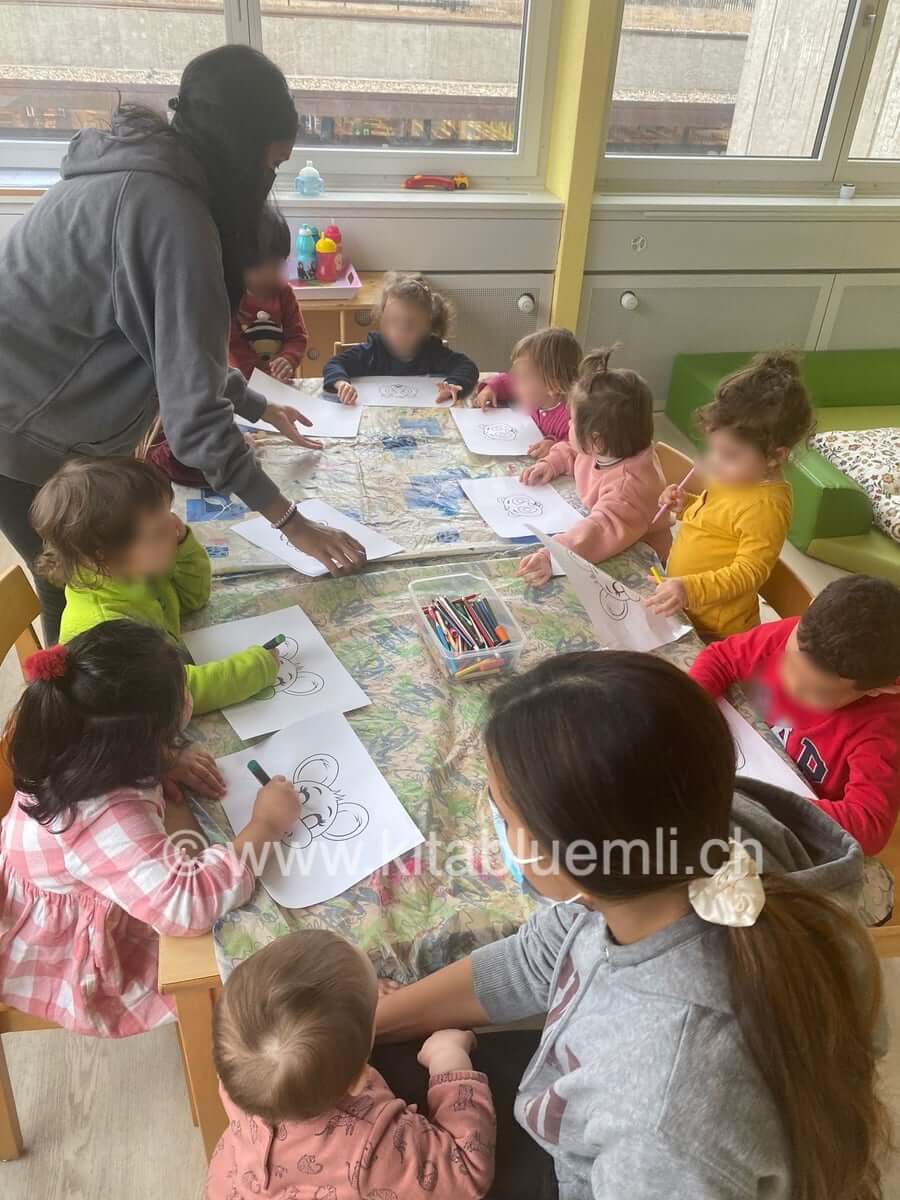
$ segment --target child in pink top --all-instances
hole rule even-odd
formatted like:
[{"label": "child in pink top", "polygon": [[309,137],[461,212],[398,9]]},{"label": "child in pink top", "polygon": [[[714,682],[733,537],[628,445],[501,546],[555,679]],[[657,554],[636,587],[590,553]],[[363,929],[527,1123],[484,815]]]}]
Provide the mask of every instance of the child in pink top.
[{"label": "child in pink top", "polygon": [[529,455],[542,460],[554,445],[568,440],[570,421],[568,394],[577,377],[582,351],[577,339],[568,329],[550,327],[522,338],[513,349],[510,372],[489,376],[479,384],[474,402],[477,407],[517,406],[534,420],[543,435],[542,439],[529,447]]},{"label": "child in pink top", "polygon": [[253,846],[261,868],[267,843],[277,840],[300,814],[296,793],[285,781],[274,781],[259,793],[251,822],[233,844],[209,846],[192,858],[167,831],[181,831],[181,842],[197,846],[203,839],[180,802],[168,812],[162,784],[218,772],[208,754],[185,746],[182,730],[192,711],[179,652],[159,631],[131,620],[100,624],[65,645],[35,653],[25,663],[28,685],[7,729],[9,756],[17,792],[0,831],[0,1001],[83,1034],[116,1037],[138,1034],[174,1019],[172,1000],[158,993],[158,934],[189,936],[205,933],[220,916],[250,899],[255,877],[239,851]]},{"label": "child in pink top", "polygon": [[[653,398],[646,381],[633,370],[608,367],[609,350],[597,350],[584,359],[570,397],[573,417],[568,441],[556,444],[542,461],[522,471],[521,480],[527,484],[544,484],[566,473],[574,474],[578,495],[590,513],[568,532],[557,535],[558,541],[592,563],[600,563],[640,540],[647,542],[664,563],[672,544],[667,513],[657,517],[660,485],[666,482],[653,446]],[[521,560],[518,573],[532,586],[543,586],[551,576],[551,555],[543,548]]]},{"label": "child in pink top", "polygon": [[425,1200],[478,1200],[487,1194],[494,1177],[495,1117],[486,1076],[472,1069],[470,1054],[475,1038],[469,1031],[445,1030],[432,1035],[419,1052],[419,1062],[429,1073],[428,1118],[393,1095],[380,1074],[366,1063],[372,1048],[378,984],[368,957],[332,931],[310,929],[282,937],[236,967],[217,1004],[214,1020],[214,1054],[229,1125],[212,1155],[207,1182],[207,1200]]}]

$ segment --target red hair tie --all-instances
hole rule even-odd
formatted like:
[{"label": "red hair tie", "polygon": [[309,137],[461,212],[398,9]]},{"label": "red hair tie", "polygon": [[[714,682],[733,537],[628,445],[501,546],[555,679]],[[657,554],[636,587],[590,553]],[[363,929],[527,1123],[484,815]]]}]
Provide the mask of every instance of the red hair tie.
[{"label": "red hair tie", "polygon": [[37,680],[48,681],[62,678],[66,673],[69,652],[64,645],[59,644],[52,647],[34,652],[25,661],[23,665],[23,672],[28,683]]}]

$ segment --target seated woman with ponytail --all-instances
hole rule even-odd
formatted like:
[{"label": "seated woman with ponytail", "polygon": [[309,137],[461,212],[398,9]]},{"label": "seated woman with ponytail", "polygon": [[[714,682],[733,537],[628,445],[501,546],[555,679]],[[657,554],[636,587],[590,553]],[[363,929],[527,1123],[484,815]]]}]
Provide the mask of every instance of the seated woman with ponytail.
[{"label": "seated woman with ponytail", "polygon": [[197,831],[183,830],[183,841],[168,835],[162,781],[184,749],[183,729],[191,717],[191,701],[177,649],[158,631],[129,619],[102,623],[63,645],[35,653],[24,663],[28,684],[3,738],[18,791],[0,829],[0,1002],[80,1033],[118,1037],[142,1032],[174,1019],[173,1001],[157,992],[158,933],[185,937],[207,932],[217,918],[248,900],[254,888],[254,870],[263,868],[270,843],[278,840],[300,815],[295,791],[281,776],[259,791],[250,821],[231,844],[205,847],[191,859],[184,846],[195,850],[202,841]]},{"label": "seated woman with ponytail", "polygon": [[[486,734],[488,783],[529,883],[548,900],[518,933],[380,1000],[377,1027],[381,1039],[400,1042],[446,1026],[472,1027],[546,1014],[543,1032],[518,1086],[514,1116],[532,1140],[527,1163],[505,1161],[503,1115],[496,1090],[499,1128],[495,1197],[557,1195],[570,1200],[870,1200],[881,1197],[878,1160],[887,1140],[885,1113],[875,1093],[880,974],[866,933],[850,912],[862,875],[862,853],[853,839],[806,800],[762,783],[735,779],[734,751],[726,724],[712,699],[676,668],[647,654],[600,652],[565,655],[543,663],[494,691]],[[384,1046],[378,1067],[391,1083],[390,1062],[402,1063],[404,1048]]]}]

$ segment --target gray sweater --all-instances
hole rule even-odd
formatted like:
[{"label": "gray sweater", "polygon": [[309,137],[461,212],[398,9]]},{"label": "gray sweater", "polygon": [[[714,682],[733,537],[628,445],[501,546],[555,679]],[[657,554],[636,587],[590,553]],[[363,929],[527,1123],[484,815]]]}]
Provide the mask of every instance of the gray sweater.
[{"label": "gray sweater", "polygon": [[0,473],[26,482],[43,483],[70,452],[103,455],[132,453],[156,416],[156,398],[174,455],[189,466],[201,469],[216,489],[236,493],[252,508],[264,507],[278,495],[234,424],[234,411],[251,420],[260,418],[266,402],[226,365],[230,312],[224,283],[219,235],[208,208],[205,175],[197,159],[179,142],[168,134],[123,138],[92,129],[77,134],[62,165],[62,178],[0,242]]},{"label": "gray sweater", "polygon": [[[603,917],[571,903],[543,908],[517,935],[474,952],[473,961],[477,997],[495,1023],[548,1013],[541,1044],[519,1087],[516,1119],[554,1159],[563,1200],[791,1200],[790,1172],[779,1116],[744,1043],[730,998],[724,930],[692,914],[637,944],[619,945],[610,940]],[[807,800],[759,783],[741,779],[732,817],[743,841],[754,837],[764,846],[766,871],[791,873],[798,882],[813,884],[853,904],[862,880],[863,856],[854,840]]]}]

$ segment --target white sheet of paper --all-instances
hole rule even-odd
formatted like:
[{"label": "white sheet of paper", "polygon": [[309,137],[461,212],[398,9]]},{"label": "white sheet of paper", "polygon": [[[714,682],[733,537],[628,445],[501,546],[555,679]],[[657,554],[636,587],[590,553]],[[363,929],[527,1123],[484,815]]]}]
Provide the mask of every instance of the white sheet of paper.
[{"label": "white sheet of paper", "polygon": [[760,734],[726,699],[720,698],[717,703],[729,726],[735,744],[737,760],[737,774],[766,782],[814,800],[815,794],[803,778]]},{"label": "white sheet of paper", "polygon": [[498,456],[506,455],[517,456],[526,455],[530,446],[541,440],[542,434],[533,419],[512,409],[485,409],[453,407],[451,414],[468,449],[476,454]]},{"label": "white sheet of paper", "polygon": [[529,530],[534,533],[567,575],[578,597],[588,614],[595,633],[605,648],[625,650],[648,651],[676,640],[692,629],[691,624],[674,619],[657,616],[644,607],[638,594],[602,570],[547,536],[535,527]]},{"label": "white sheet of paper", "polygon": [[[249,385],[264,395],[270,402],[295,407],[313,421],[312,426],[297,425],[298,431],[307,436],[321,438],[355,438],[358,434],[362,414],[358,407],[342,405],[334,399],[326,399],[319,395],[311,395],[273,378],[256,368],[251,376]],[[267,432],[280,432],[263,420],[252,422],[238,416],[236,420],[239,425]]]},{"label": "white sheet of paper", "polygon": [[368,406],[407,407],[449,407],[450,401],[437,405],[437,386],[441,381],[438,377],[424,376],[361,376],[351,381],[358,393],[357,405]]},{"label": "white sheet of paper", "polygon": [[[350,534],[366,548],[368,561],[375,561],[403,551],[403,547],[375,530],[360,523],[324,502],[317,500],[309,500],[301,503],[299,507],[302,515],[311,521],[327,524]],[[328,574],[327,568],[316,559],[296,549],[280,531],[274,530],[265,518],[257,517],[231,527],[234,531],[255,545],[271,553],[301,574],[316,577]]]},{"label": "white sheet of paper", "polygon": [[485,521],[502,538],[522,538],[534,533],[533,526],[547,533],[556,533],[569,529],[582,519],[579,513],[561,497],[551,485],[526,486],[513,477],[503,476],[465,480],[460,480],[460,486]]},{"label": "white sheet of paper", "polygon": [[245,740],[281,729],[292,723],[325,710],[348,712],[369,704],[370,700],[339,661],[307,615],[296,605],[287,608],[186,633],[182,638],[195,663],[199,664],[224,658],[249,646],[262,644],[281,633],[288,639],[278,649],[281,665],[275,685],[251,699],[223,710],[224,715],[239,736]]},{"label": "white sheet of paper", "polygon": [[248,823],[259,784],[245,764],[255,758],[269,775],[283,774],[294,783],[302,804],[301,817],[280,843],[273,845],[261,881],[277,903],[292,908],[302,908],[331,899],[423,842],[423,837],[342,714],[326,712],[290,726],[252,748],[217,760],[225,778],[226,792],[222,805],[236,833]]}]

